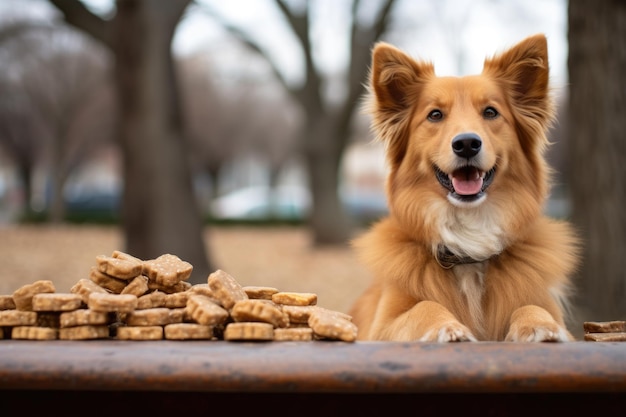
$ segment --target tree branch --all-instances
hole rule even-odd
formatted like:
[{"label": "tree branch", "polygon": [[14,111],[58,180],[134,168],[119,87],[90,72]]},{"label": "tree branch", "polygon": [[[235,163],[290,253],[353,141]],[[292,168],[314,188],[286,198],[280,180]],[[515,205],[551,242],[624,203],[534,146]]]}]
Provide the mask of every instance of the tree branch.
[{"label": "tree branch", "polygon": [[87,9],[87,8],[82,2],[74,0],[49,0],[53,5],[63,13],[66,21],[70,24],[84,31],[105,44],[109,47],[113,47],[113,41],[111,28],[111,22],[104,20]]}]

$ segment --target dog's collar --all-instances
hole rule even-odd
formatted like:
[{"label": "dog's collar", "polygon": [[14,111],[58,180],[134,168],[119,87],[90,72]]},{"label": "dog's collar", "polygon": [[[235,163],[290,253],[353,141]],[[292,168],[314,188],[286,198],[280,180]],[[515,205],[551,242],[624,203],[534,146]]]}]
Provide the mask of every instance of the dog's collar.
[{"label": "dog's collar", "polygon": [[459,256],[455,254],[451,251],[444,245],[442,244],[438,246],[437,252],[435,256],[438,263],[442,268],[446,269],[450,269],[457,265],[470,264],[483,262],[488,259],[479,260],[468,256]]}]

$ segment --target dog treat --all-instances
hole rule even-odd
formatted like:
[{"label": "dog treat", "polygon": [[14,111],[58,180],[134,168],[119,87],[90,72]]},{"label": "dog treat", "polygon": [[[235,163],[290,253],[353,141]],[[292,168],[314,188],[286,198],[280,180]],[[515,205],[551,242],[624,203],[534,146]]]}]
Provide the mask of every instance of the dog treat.
[{"label": "dog treat", "polygon": [[164,330],[162,326],[156,325],[154,326],[122,326],[117,328],[116,338],[122,340],[159,340],[163,339]]},{"label": "dog treat", "polygon": [[166,308],[149,308],[151,309],[136,310],[127,314],[125,318],[125,321],[128,326],[162,326],[170,323],[170,309]]},{"label": "dog treat", "polygon": [[5,310],[9,310],[17,308],[13,299],[12,295],[0,295],[0,311]]},{"label": "dog treat", "polygon": [[74,311],[61,313],[59,319],[59,326],[62,328],[89,325],[103,325],[107,324],[111,321],[109,313],[95,311],[88,309],[79,309]]},{"label": "dog treat", "polygon": [[585,341],[606,342],[617,342],[626,341],[626,321],[608,321],[604,322],[583,322],[583,328],[585,332],[584,339]]},{"label": "dog treat", "polygon": [[148,286],[149,290],[154,291],[156,290],[161,291],[167,294],[171,294],[175,293],[182,292],[189,290],[192,286],[189,282],[184,281],[180,281],[172,286],[168,286],[160,284],[152,280],[148,280]]},{"label": "dog treat", "polygon": [[279,308],[263,300],[257,300],[250,299],[246,300],[240,300],[235,303],[230,313],[232,318],[238,322],[264,322],[272,324],[275,327],[287,327],[289,323],[288,316],[283,313]]},{"label": "dog treat", "polygon": [[164,306],[171,309],[178,308],[182,308],[186,306],[189,295],[189,292],[178,292],[180,293],[166,294]]},{"label": "dog treat", "polygon": [[182,323],[185,321],[186,315],[186,308],[170,308],[169,311],[169,323]]},{"label": "dog treat", "polygon": [[59,339],[64,340],[83,340],[100,339],[104,339],[109,337],[109,326],[103,325],[98,326],[94,325],[84,325],[80,326],[63,328],[59,329]]},{"label": "dog treat", "polygon": [[20,326],[12,328],[11,339],[39,340],[54,340],[58,338],[58,329],[47,327],[25,326]]},{"label": "dog treat", "polygon": [[322,338],[341,340],[347,342],[355,342],[357,335],[357,327],[354,323],[331,312],[323,310],[316,310],[310,314],[308,324],[316,335]]},{"label": "dog treat", "polygon": [[214,294],[214,297],[218,299],[220,303],[225,309],[230,310],[237,301],[248,299],[247,295],[240,284],[231,276],[222,270],[217,270],[209,275],[208,280],[208,284]]},{"label": "dog treat", "polygon": [[131,280],[123,289],[119,294],[131,294],[139,297],[147,293],[149,289],[148,284],[148,277],[140,275]]},{"label": "dog treat", "polygon": [[584,322],[583,325],[584,331],[587,333],[613,333],[626,332],[626,321],[609,321],[605,322]]},{"label": "dog treat", "polygon": [[165,286],[172,286],[181,281],[186,281],[191,275],[193,268],[191,264],[180,259],[178,256],[170,254],[165,254],[154,259],[143,262],[143,273],[158,284]]},{"label": "dog treat", "polygon": [[209,326],[193,323],[176,323],[164,326],[164,333],[165,339],[172,340],[209,340],[213,338],[213,328]]},{"label": "dog treat", "polygon": [[81,296],[77,294],[69,293],[41,293],[33,296],[32,303],[33,311],[45,311],[49,312],[56,311],[60,312],[65,311],[72,311],[80,308],[83,303]]},{"label": "dog treat", "polygon": [[93,293],[89,295],[88,306],[92,311],[109,312],[122,312],[122,313],[134,311],[137,305],[137,297],[130,294],[113,294]]},{"label": "dog treat", "polygon": [[0,326],[32,326],[36,324],[37,320],[37,313],[33,311],[11,310],[0,311]]},{"label": "dog treat", "polygon": [[317,295],[313,293],[287,292],[279,292],[272,295],[272,301],[277,304],[297,306],[301,306],[316,305],[317,301]]},{"label": "dog treat", "polygon": [[229,323],[224,330],[224,340],[235,341],[269,341],[274,339],[274,329],[272,325],[268,323],[256,322],[238,322],[234,323]]},{"label": "dog treat", "polygon": [[108,294],[108,291],[94,282],[88,279],[83,278],[78,281],[70,290],[71,293],[77,294],[82,297],[83,303],[87,304],[91,293],[99,293]]},{"label": "dog treat", "polygon": [[294,327],[292,328],[278,328],[274,329],[274,340],[279,341],[309,341],[313,340],[313,330],[308,327]]},{"label": "dog treat", "polygon": [[123,280],[130,280],[141,274],[143,270],[143,262],[138,259],[119,251],[115,251],[112,256],[100,255],[96,256],[96,264],[97,270],[108,276]]},{"label": "dog treat", "polygon": [[278,289],[272,287],[258,286],[244,286],[243,289],[244,291],[250,299],[263,299],[270,300],[272,299],[272,295],[278,293]]},{"label": "dog treat", "polygon": [[24,285],[15,291],[12,296],[17,310],[28,311],[32,311],[32,298],[35,294],[44,293],[53,293],[56,291],[53,283],[49,280],[40,280],[30,284]]},{"label": "dog treat", "polygon": [[128,284],[128,282],[124,280],[116,278],[105,273],[101,271],[96,267],[92,267],[89,275],[89,279],[100,286],[109,291],[117,294],[121,293]]},{"label": "dog treat", "polygon": [[[57,293],[51,281],[42,280],[21,287],[11,295],[0,295],[0,339],[61,340],[117,339],[122,340],[221,340],[244,341],[308,341],[324,338],[330,340],[350,340],[351,316],[316,306],[318,295],[311,293],[281,292],[276,288],[264,286],[241,286],[231,275],[219,269],[209,275],[205,284],[191,285],[187,280],[192,270],[191,265],[170,253],[145,262],[121,251],[114,251],[111,257],[100,255],[96,257],[96,265],[90,268],[89,278],[82,278],[72,286],[69,293]],[[137,264],[142,266],[140,273],[131,277]],[[322,313],[323,317],[313,320],[313,315]]]},{"label": "dog treat", "polygon": [[193,320],[199,324],[213,326],[222,325],[228,320],[229,316],[228,311],[216,304],[208,297],[200,295],[191,295],[187,302],[187,307],[188,313]]},{"label": "dog treat", "polygon": [[166,293],[156,290],[154,292],[146,294],[138,298],[137,305],[136,309],[149,309],[153,308],[164,307],[167,295]]}]

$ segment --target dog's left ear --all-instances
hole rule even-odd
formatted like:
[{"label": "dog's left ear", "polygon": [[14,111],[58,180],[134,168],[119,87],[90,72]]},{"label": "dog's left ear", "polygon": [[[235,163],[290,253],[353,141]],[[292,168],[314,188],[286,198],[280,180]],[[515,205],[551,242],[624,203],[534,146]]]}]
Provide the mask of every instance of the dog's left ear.
[{"label": "dog's left ear", "polygon": [[547,41],[545,35],[539,34],[527,38],[499,55],[485,61],[483,73],[488,75],[503,83],[504,90],[511,94],[512,105],[521,110],[523,115],[528,115],[539,121],[544,129],[552,121],[553,111],[549,88],[549,70]]}]

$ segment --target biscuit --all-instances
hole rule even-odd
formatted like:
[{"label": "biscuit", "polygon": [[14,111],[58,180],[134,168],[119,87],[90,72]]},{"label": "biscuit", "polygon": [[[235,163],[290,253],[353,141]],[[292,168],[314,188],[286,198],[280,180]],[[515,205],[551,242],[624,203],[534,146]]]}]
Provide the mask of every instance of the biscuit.
[{"label": "biscuit", "polygon": [[139,297],[145,294],[149,291],[148,282],[148,277],[140,275],[128,282],[128,283],[120,293],[121,294],[131,294]]},{"label": "biscuit", "polygon": [[81,307],[83,303],[81,295],[70,293],[41,293],[33,296],[32,301],[32,305],[33,311],[50,311],[48,312],[56,311],[60,312],[67,311],[72,311]]},{"label": "biscuit", "polygon": [[64,340],[83,340],[100,339],[104,339],[109,337],[109,327],[107,326],[82,325],[82,326],[71,327],[63,328],[59,329],[59,339]]},{"label": "biscuit", "polygon": [[138,298],[137,303],[136,309],[149,309],[153,308],[164,307],[167,295],[163,292],[157,290],[153,292],[146,294]]},{"label": "biscuit", "polygon": [[357,326],[350,321],[338,315],[331,311],[323,309],[319,309],[311,313],[308,322],[309,325],[317,336],[328,339],[345,341],[346,342],[355,342],[357,335]]},{"label": "biscuit", "polygon": [[610,321],[606,322],[584,322],[583,325],[584,331],[587,333],[613,333],[626,332],[626,321]]},{"label": "biscuit", "polygon": [[256,322],[237,322],[235,323],[229,323],[224,330],[224,340],[231,341],[271,341],[274,337],[274,329],[272,325],[268,323]]},{"label": "biscuit", "polygon": [[222,325],[229,319],[229,312],[215,303],[210,298],[200,295],[191,295],[188,299],[186,308],[189,315],[193,320],[199,324],[214,326]]},{"label": "biscuit", "polygon": [[299,306],[283,305],[281,308],[284,314],[286,314],[289,318],[289,322],[292,324],[308,324],[308,320],[312,312],[319,307],[315,306]]},{"label": "biscuit", "polygon": [[11,335],[12,339],[39,340],[54,340],[58,338],[58,329],[47,327],[23,326],[19,326],[17,327],[13,327]]},{"label": "biscuit", "polygon": [[238,322],[264,322],[272,324],[275,327],[287,327],[289,323],[288,317],[276,306],[263,300],[248,299],[237,301],[230,312],[231,317]]},{"label": "biscuit", "polygon": [[17,310],[26,311],[32,311],[32,298],[35,294],[44,293],[53,293],[56,291],[53,283],[49,280],[40,280],[30,284],[24,285],[15,291],[12,296]]},{"label": "biscuit", "polygon": [[291,292],[279,292],[272,295],[272,301],[277,304],[286,305],[299,306],[316,305],[317,301],[317,295],[313,293]]},{"label": "biscuit", "polygon": [[0,311],[3,310],[7,310],[16,309],[15,303],[13,299],[12,295],[0,295]]},{"label": "biscuit", "polygon": [[167,294],[171,294],[175,293],[182,292],[189,290],[193,285],[188,282],[184,281],[180,281],[175,284],[171,286],[162,285],[152,280],[148,280],[148,286],[149,290],[154,291],[158,290]]},{"label": "biscuit", "polygon": [[109,291],[117,294],[121,293],[127,285],[128,283],[127,281],[113,277],[101,271],[96,267],[92,267],[89,275],[89,279],[100,286]]},{"label": "biscuit", "polygon": [[274,341],[309,341],[313,340],[313,330],[308,327],[299,327],[297,328],[278,328],[274,329]]},{"label": "biscuit", "polygon": [[96,256],[96,266],[97,270],[108,276],[123,280],[130,280],[141,274],[143,270],[143,263],[141,260],[119,251],[115,251],[112,256],[100,255]]},{"label": "biscuit", "polygon": [[0,311],[0,327],[5,326],[32,326],[36,324],[37,318],[37,313],[33,311],[11,310]]},{"label": "biscuit", "polygon": [[626,341],[626,332],[605,332],[603,333],[587,333],[583,336],[585,341],[610,342],[621,342]]},{"label": "biscuit", "polygon": [[127,314],[125,318],[125,321],[128,326],[162,326],[170,323],[170,309],[166,308],[149,308],[151,309],[136,310]]},{"label": "biscuit", "polygon": [[80,295],[82,299],[84,304],[87,304],[91,293],[99,293],[108,294],[108,291],[103,288],[94,282],[88,279],[83,278],[71,287],[70,292],[76,294]]},{"label": "biscuit", "polygon": [[183,307],[180,307],[176,308],[168,308],[170,317],[169,316],[168,324],[175,323],[181,323],[185,321],[185,308]]},{"label": "biscuit", "polygon": [[258,286],[244,286],[243,289],[244,291],[250,299],[263,299],[270,300],[272,299],[272,295],[278,293],[278,289],[272,287]]},{"label": "biscuit", "polygon": [[230,310],[237,301],[248,299],[248,297],[242,286],[231,276],[222,270],[217,270],[209,275],[208,280],[208,284],[213,293],[213,295],[225,309]]},{"label": "biscuit", "polygon": [[122,340],[159,340],[163,339],[164,330],[162,326],[121,326],[117,328],[116,338]]},{"label": "biscuit", "polygon": [[213,338],[213,327],[195,323],[175,323],[173,324],[169,324],[163,327],[165,338],[169,340],[209,340]]},{"label": "biscuit", "polygon": [[182,308],[186,306],[189,295],[189,292],[178,292],[180,293],[167,294],[165,298],[165,307],[170,308]]},{"label": "biscuit", "polygon": [[86,325],[104,325],[110,323],[111,319],[109,313],[95,311],[88,309],[81,309],[73,311],[61,313],[59,319],[59,327],[63,328],[68,327],[72,327]]},{"label": "biscuit", "polygon": [[96,292],[90,294],[88,301],[88,308],[94,311],[107,312],[118,312],[122,313],[134,311],[137,305],[137,297],[130,294],[123,294],[94,293]]},{"label": "biscuit", "polygon": [[191,264],[185,261],[181,260],[178,256],[170,254],[164,254],[155,259],[144,261],[143,266],[143,273],[158,284],[165,286],[172,286],[181,281],[186,281],[191,275],[193,268]]}]

